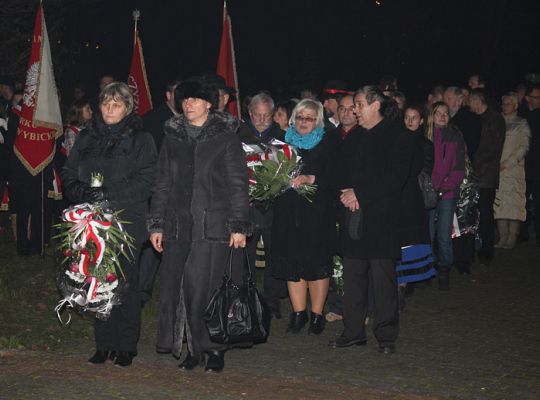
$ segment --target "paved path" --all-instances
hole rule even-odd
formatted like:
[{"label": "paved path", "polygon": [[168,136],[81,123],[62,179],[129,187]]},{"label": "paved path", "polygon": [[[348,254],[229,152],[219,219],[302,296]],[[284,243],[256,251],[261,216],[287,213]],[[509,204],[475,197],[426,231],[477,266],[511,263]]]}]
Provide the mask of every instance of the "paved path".
[{"label": "paved path", "polygon": [[[90,322],[76,321],[84,326],[84,334],[53,347],[50,351],[0,350],[0,399],[306,399],[514,399],[527,400],[540,399],[540,248],[528,243],[511,251],[498,249],[495,262],[486,271],[475,265],[471,276],[460,276],[452,272],[451,291],[439,292],[435,286],[417,290],[409,300],[401,319],[401,331],[396,355],[381,355],[376,350],[376,342],[370,332],[367,346],[344,349],[329,349],[327,341],[341,332],[341,322],[334,322],[319,336],[309,336],[305,333],[295,336],[284,335],[286,320],[273,321],[272,332],[268,343],[249,350],[236,350],[226,353],[226,370],[220,375],[207,374],[201,369],[191,372],[182,372],[177,367],[178,362],[170,356],[156,354],[153,349],[155,321],[150,310],[145,312],[139,355],[131,368],[123,369],[108,364],[100,366],[89,365],[86,360],[93,352]],[[61,329],[68,336],[69,326]]]}]

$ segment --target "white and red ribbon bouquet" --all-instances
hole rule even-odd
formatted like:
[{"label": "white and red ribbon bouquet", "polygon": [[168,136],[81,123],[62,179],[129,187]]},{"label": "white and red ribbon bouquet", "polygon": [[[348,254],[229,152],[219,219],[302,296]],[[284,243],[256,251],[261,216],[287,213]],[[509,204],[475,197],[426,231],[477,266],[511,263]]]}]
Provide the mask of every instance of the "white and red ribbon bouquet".
[{"label": "white and red ribbon bouquet", "polygon": [[260,146],[243,144],[244,151],[246,152],[246,159],[249,170],[249,191],[250,199],[263,202],[272,202],[280,195],[290,189],[294,189],[299,194],[311,202],[312,196],[316,193],[317,186],[313,184],[305,184],[295,187],[291,186],[291,180],[301,174],[301,158],[297,153],[294,147],[275,139],[268,145]]},{"label": "white and red ribbon bouquet", "polygon": [[[55,237],[60,240],[60,250],[64,256],[62,263],[65,267],[59,276],[58,285],[62,298],[55,309],[61,321],[60,312],[64,306],[74,309],[79,312],[87,312],[94,313],[97,318],[105,320],[109,317],[113,306],[120,304],[119,286],[119,274],[123,276],[120,261],[121,256],[127,259],[132,259],[133,239],[125,230],[123,226],[126,222],[119,219],[120,211],[111,212],[106,201],[97,203],[84,203],[72,206],[64,210],[62,216],[62,222],[56,226],[61,232]],[[100,187],[103,183],[103,177],[99,174],[92,174],[91,187]]]}]

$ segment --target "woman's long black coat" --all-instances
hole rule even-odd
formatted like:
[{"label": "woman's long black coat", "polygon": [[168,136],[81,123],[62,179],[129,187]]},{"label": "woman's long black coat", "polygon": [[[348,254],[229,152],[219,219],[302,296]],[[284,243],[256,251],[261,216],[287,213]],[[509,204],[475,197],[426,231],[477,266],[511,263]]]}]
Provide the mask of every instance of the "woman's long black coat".
[{"label": "woman's long black coat", "polygon": [[186,131],[187,122],[183,115],[170,119],[165,125],[165,136],[158,161],[156,181],[151,206],[151,216],[148,221],[149,232],[163,232],[164,248],[161,269],[160,303],[157,348],[158,352],[171,352],[179,358],[181,352],[183,340],[186,333],[189,352],[195,355],[218,346],[210,341],[203,317],[203,313],[214,290],[221,285],[227,255],[230,233],[250,233],[247,169],[245,162],[245,154],[236,133],[238,122],[226,113],[211,113],[201,132],[195,137],[190,137]]}]

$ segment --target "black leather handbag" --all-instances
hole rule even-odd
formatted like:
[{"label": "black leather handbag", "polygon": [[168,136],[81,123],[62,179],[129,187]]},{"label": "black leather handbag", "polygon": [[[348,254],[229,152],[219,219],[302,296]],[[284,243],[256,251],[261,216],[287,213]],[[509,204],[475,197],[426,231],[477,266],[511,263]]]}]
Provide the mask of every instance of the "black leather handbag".
[{"label": "black leather handbag", "polygon": [[232,275],[233,254],[239,251],[231,249],[229,255],[221,287],[214,292],[206,308],[204,315],[210,338],[213,342],[224,344],[255,343],[265,342],[269,334],[271,314],[262,296],[257,289],[252,276],[246,249],[242,249],[244,261],[243,266],[245,274],[240,287],[233,282]]}]

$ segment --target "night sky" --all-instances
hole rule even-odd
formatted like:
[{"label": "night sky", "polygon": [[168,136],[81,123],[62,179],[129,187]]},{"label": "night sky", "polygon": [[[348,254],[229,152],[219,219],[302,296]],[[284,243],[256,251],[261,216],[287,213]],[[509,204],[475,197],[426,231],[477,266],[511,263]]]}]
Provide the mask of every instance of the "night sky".
[{"label": "night sky", "polygon": [[[398,76],[400,89],[411,97],[422,98],[435,83],[464,85],[470,72],[479,71],[487,75],[492,91],[497,94],[513,88],[527,73],[540,71],[540,1],[463,0],[273,0],[229,0],[227,4],[232,19],[238,74],[241,94],[249,94],[262,89],[274,90],[279,87],[287,88],[292,96],[303,86],[318,87],[328,79],[343,79],[354,89],[363,84],[376,82],[384,73]],[[131,12],[135,7],[141,10],[140,34],[143,45],[148,76],[155,103],[161,102],[163,89],[167,80],[215,70],[221,33],[223,4],[221,0],[182,1],[176,0],[107,0],[72,2],[62,36],[64,54],[60,84],[66,90],[77,81],[85,81],[90,91],[95,90],[98,75],[110,71],[120,79],[127,77],[132,49],[133,22]]]}]

